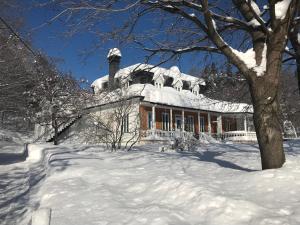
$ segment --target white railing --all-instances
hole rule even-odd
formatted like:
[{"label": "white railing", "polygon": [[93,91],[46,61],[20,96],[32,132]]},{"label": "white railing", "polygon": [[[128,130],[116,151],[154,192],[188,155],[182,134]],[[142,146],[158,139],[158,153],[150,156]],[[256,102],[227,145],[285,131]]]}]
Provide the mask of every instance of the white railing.
[{"label": "white railing", "polygon": [[[253,142],[257,141],[256,133],[254,132],[238,131],[229,131],[231,132],[227,132],[220,134],[214,133],[208,134],[210,133],[200,133],[199,137],[200,139],[203,135],[207,138],[209,136],[217,140],[223,140],[241,142],[245,141],[249,141]],[[181,138],[196,137],[196,136],[193,132],[189,132],[185,131],[184,132],[180,131],[167,131],[155,129],[156,130],[143,130],[141,134],[142,138],[151,140],[160,139],[158,138],[165,139],[171,139],[181,137]]]},{"label": "white railing", "polygon": [[184,132],[180,131],[167,131],[155,129],[156,130],[144,130],[141,132],[141,136],[145,138],[147,137],[151,137],[156,138],[154,137],[167,138],[171,138],[171,139],[179,137],[183,137],[185,138],[194,136],[194,134],[193,132],[189,132],[185,131]]},{"label": "white railing", "polygon": [[233,141],[257,141],[257,139],[256,132],[244,131],[229,131],[231,132],[226,132],[221,134],[221,138],[224,140]]}]

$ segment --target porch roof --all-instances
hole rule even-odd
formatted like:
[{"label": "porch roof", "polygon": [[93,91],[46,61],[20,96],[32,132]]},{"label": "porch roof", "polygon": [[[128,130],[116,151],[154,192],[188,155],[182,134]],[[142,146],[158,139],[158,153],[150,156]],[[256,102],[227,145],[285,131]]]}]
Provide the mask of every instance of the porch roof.
[{"label": "porch roof", "polygon": [[253,106],[243,103],[236,103],[224,101],[215,100],[207,97],[203,95],[195,95],[190,91],[186,90],[178,91],[171,87],[166,87],[158,88],[150,84],[136,84],[129,86],[127,94],[137,96],[141,96],[146,101],[152,103],[163,104],[163,105],[187,108],[198,110],[211,111],[215,112],[230,113],[253,113]]}]

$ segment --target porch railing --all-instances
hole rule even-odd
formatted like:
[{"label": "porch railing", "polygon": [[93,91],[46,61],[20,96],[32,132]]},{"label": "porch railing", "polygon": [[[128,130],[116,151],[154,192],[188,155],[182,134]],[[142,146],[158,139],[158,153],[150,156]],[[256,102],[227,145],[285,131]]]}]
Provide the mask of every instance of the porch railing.
[{"label": "porch railing", "polygon": [[193,132],[189,132],[185,131],[184,132],[180,131],[167,131],[155,129],[156,130],[144,130],[141,132],[141,136],[144,137],[155,137],[170,138],[185,137],[185,138],[189,137],[193,137],[194,135],[194,133]]},{"label": "porch railing", "polygon": [[231,141],[257,141],[257,139],[256,132],[248,131],[228,131],[230,132],[225,132],[221,134],[217,134],[218,138],[219,139]]},{"label": "porch railing", "polygon": [[141,137],[144,138],[154,139],[158,138],[162,138],[171,139],[180,137],[182,138],[197,137],[195,138],[201,137],[204,135],[205,137],[210,136],[217,140],[222,140],[235,141],[239,142],[240,141],[257,141],[256,134],[255,132],[237,131],[233,131],[227,132],[220,134],[214,133],[208,134],[210,133],[202,133],[199,135],[194,134],[196,133],[191,132],[183,131],[185,132],[179,131],[167,131],[161,130],[155,129],[157,130],[143,130],[141,133]]}]

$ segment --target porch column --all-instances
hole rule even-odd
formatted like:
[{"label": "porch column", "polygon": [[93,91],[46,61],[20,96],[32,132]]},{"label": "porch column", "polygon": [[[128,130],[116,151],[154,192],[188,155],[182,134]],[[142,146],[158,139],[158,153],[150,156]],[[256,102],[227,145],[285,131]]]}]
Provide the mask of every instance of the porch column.
[{"label": "porch column", "polygon": [[208,133],[211,134],[211,116],[209,112],[208,115]]},{"label": "porch column", "polygon": [[170,129],[168,130],[173,131],[173,119],[172,112],[172,108],[170,108]]},{"label": "porch column", "polygon": [[182,122],[181,127],[182,125],[181,130],[182,131],[184,131],[185,120],[184,119],[184,110],[182,110]]},{"label": "porch column", "polygon": [[218,134],[222,134],[222,116],[220,115],[218,115],[217,120],[217,132]]},{"label": "porch column", "polygon": [[156,108],[154,104],[152,107],[152,130],[155,130],[156,128],[156,123],[155,108]]},{"label": "porch column", "polygon": [[245,115],[244,118],[244,131],[247,132],[247,115]]},{"label": "porch column", "polygon": [[198,110],[198,134],[200,135],[201,130],[200,125],[201,125],[200,122],[200,113]]}]

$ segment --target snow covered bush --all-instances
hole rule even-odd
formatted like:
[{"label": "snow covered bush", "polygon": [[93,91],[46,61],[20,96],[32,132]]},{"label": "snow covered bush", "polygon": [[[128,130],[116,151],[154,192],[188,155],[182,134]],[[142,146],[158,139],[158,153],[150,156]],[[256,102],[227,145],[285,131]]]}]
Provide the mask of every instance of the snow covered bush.
[{"label": "snow covered bush", "polygon": [[176,137],[171,145],[171,148],[175,150],[184,151],[195,151],[200,144],[200,143],[197,139],[192,136],[188,136],[186,137]]}]

